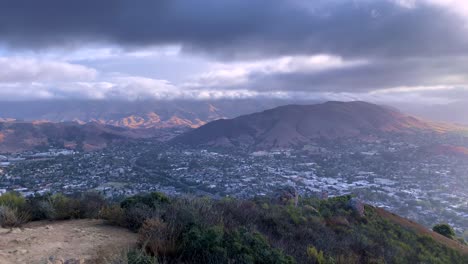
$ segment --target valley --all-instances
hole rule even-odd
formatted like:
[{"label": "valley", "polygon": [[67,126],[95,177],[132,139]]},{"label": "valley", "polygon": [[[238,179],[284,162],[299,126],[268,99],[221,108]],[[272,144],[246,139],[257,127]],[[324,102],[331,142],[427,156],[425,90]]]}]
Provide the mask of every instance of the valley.
[{"label": "valley", "polygon": [[[232,197],[244,199],[273,195],[284,189],[290,189],[302,196],[329,197],[352,195],[368,203],[409,218],[430,227],[440,222],[448,222],[460,236],[468,230],[468,195],[468,140],[462,127],[420,120],[389,109],[366,103],[332,103],[313,106],[311,112],[290,114],[291,107],[282,107],[260,113],[227,120],[216,121],[201,127],[164,140],[157,136],[115,138],[107,141],[104,147],[92,149],[44,149],[5,154],[0,157],[0,194],[9,191],[19,192],[26,197],[51,193],[75,194],[90,191],[96,191],[111,199],[155,191],[173,196],[182,195],[208,196],[217,199]],[[119,129],[111,126],[104,131],[116,131],[121,135],[131,135],[139,129]],[[284,128],[276,134],[258,127]],[[261,117],[275,112],[282,113],[273,118]],[[293,134],[288,127],[292,125],[298,128]],[[329,126],[337,123],[338,118],[344,121],[336,126]],[[295,111],[305,108],[292,106]],[[94,133],[95,137],[100,138],[102,134]],[[217,128],[220,124],[227,127]]]},{"label": "valley", "polygon": [[157,191],[172,195],[194,194],[198,196],[250,198],[260,196],[270,196],[285,188],[292,188],[303,196],[330,197],[352,194],[371,204],[384,208],[430,227],[439,222],[449,222],[461,234],[468,229],[468,197],[465,192],[467,186],[468,156],[457,153],[433,153],[428,150],[446,144],[466,144],[457,137],[447,137],[427,145],[427,139],[419,138],[420,144],[409,143],[395,137],[394,141],[354,142],[350,140],[327,142],[313,146],[305,146],[301,149],[289,149],[265,151],[228,151],[221,149],[191,149],[172,146],[160,142],[142,141],[113,145],[103,150],[87,153],[78,153],[36,160],[32,159],[13,162],[3,169],[0,178],[0,191],[15,190],[27,196],[51,192],[71,194],[93,190],[98,191],[111,198],[127,196],[147,192]]}]

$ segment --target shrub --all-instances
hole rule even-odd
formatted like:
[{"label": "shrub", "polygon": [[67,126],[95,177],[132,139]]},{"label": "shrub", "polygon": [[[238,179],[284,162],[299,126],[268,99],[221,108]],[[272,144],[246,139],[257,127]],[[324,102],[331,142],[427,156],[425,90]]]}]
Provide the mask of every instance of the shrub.
[{"label": "shrub", "polygon": [[133,207],[138,204],[143,204],[151,208],[155,208],[163,204],[166,204],[170,202],[169,198],[165,195],[161,193],[155,192],[143,195],[138,195],[126,198],[126,199],[121,202],[121,207],[126,209],[129,208]]},{"label": "shrub", "polygon": [[192,199],[188,198],[182,198],[174,201],[161,212],[161,218],[170,223],[177,228],[182,229],[189,225],[194,224],[204,227],[210,227],[222,224],[223,215],[222,217],[222,209],[216,207],[213,200],[206,198],[196,198]]},{"label": "shrub", "polygon": [[13,192],[8,192],[0,196],[0,206],[6,206],[13,209],[15,208],[17,209],[21,209],[25,208],[26,204],[26,199],[18,194]]},{"label": "shrub", "polygon": [[156,258],[151,256],[140,250],[134,249],[129,250],[124,250],[119,252],[111,251],[112,252],[104,251],[99,251],[97,255],[98,257],[88,263],[94,263],[117,264],[157,264],[159,263]]},{"label": "shrub", "polygon": [[0,226],[5,227],[16,227],[20,226],[28,221],[30,218],[29,214],[25,211],[22,211],[16,208],[11,208],[7,206],[0,206]]},{"label": "shrub", "polygon": [[452,239],[455,237],[455,233],[453,229],[450,225],[446,224],[438,224],[433,227],[433,231],[438,233],[442,235],[451,239]]},{"label": "shrub", "polygon": [[52,209],[47,217],[48,219],[61,220],[81,218],[79,207],[79,201],[69,198],[61,194],[56,194],[49,197],[48,201]]},{"label": "shrub", "polygon": [[240,229],[230,233],[226,233],[224,239],[224,247],[226,247],[230,260],[234,260],[235,263],[279,264],[292,264],[296,261],[290,256],[286,255],[279,250],[272,247],[264,236],[257,232],[252,232],[245,229]]},{"label": "shrub", "polygon": [[153,257],[145,254],[144,252],[133,250],[134,251],[129,251],[127,254],[127,259],[125,263],[128,264],[157,264],[159,263],[156,258]]},{"label": "shrub", "polygon": [[311,263],[320,264],[325,264],[325,258],[323,252],[324,251],[318,251],[315,247],[311,246],[307,248],[307,254],[311,262]]},{"label": "shrub", "polygon": [[53,216],[54,212],[54,209],[52,205],[48,200],[43,197],[35,197],[29,199],[29,210],[31,214],[31,220],[34,221],[49,219]]},{"label": "shrub", "polygon": [[183,259],[187,261],[189,260],[195,263],[227,263],[227,252],[223,245],[223,230],[219,227],[213,227],[205,229],[192,225],[182,234],[182,238],[179,245],[179,251]]},{"label": "shrub", "polygon": [[153,218],[145,221],[143,225],[139,231],[139,243],[147,252],[151,254],[159,257],[166,258],[175,257],[177,252],[177,239],[179,235],[180,230],[177,230],[172,226],[164,222],[161,219]]},{"label": "shrub", "polygon": [[108,206],[104,206],[100,211],[99,214],[99,218],[106,220],[109,224],[120,226],[125,226],[125,213],[123,209],[118,205],[112,205]]},{"label": "shrub", "polygon": [[139,203],[132,207],[126,208],[125,207],[124,214],[124,221],[123,219],[124,224],[122,225],[133,231],[138,231],[145,221],[146,220],[157,216],[156,212],[154,211],[148,206],[144,204]]},{"label": "shrub", "polygon": [[80,216],[84,218],[98,218],[100,210],[104,207],[107,203],[103,197],[98,193],[94,192],[89,192],[82,195],[79,201],[80,205],[79,208],[80,212]]}]

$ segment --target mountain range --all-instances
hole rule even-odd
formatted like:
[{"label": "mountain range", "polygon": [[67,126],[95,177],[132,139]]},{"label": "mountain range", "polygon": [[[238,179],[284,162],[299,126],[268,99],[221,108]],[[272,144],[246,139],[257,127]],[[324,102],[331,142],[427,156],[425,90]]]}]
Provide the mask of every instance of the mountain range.
[{"label": "mountain range", "polygon": [[94,123],[79,124],[75,122],[63,122],[59,123],[43,122],[38,121],[34,122],[28,122],[11,121],[7,122],[0,122],[0,153],[11,153],[29,150],[42,147],[48,148],[52,146],[55,147],[84,150],[89,151],[104,148],[111,142],[124,141],[129,139],[150,137],[152,133],[142,130],[133,130]]},{"label": "mountain range", "polygon": [[73,121],[81,124],[93,122],[105,125],[109,125],[134,129],[139,128],[154,128],[158,129],[165,128],[195,128],[215,120],[223,118],[233,118],[242,115],[260,111],[290,103],[284,100],[264,100],[260,102],[246,99],[243,100],[187,101],[189,100],[158,101],[150,100],[144,101],[80,101],[64,100],[12,102],[0,102],[0,122],[13,120],[30,122],[38,120],[57,123]]},{"label": "mountain range", "polygon": [[[44,146],[49,146],[88,150],[100,149],[112,142],[134,139],[149,138],[185,145],[196,146],[241,147],[257,149],[287,148],[310,144],[318,140],[345,138],[374,139],[391,134],[442,133],[466,129],[460,126],[428,121],[404,114],[395,109],[364,102],[356,101],[352,102],[331,102],[307,105],[286,105],[255,113],[229,119],[225,117],[250,109],[234,110],[243,107],[225,102],[222,112],[217,106],[203,102],[188,102],[184,105],[180,102],[172,102],[155,106],[154,103],[144,102],[140,104],[122,102],[121,108],[117,108],[115,104],[105,104],[94,103],[88,106],[91,110],[84,113],[77,108],[76,112],[71,111],[70,105],[63,105],[64,111],[59,110],[57,104],[52,104],[48,109],[46,105],[33,105],[32,110],[36,107],[37,112],[30,110],[12,115],[7,112],[2,112],[7,117],[0,119],[0,153],[24,151]],[[19,121],[16,116],[27,117],[33,121]],[[254,108],[264,108],[268,105],[259,105]],[[62,121],[70,119],[75,121]]]}]

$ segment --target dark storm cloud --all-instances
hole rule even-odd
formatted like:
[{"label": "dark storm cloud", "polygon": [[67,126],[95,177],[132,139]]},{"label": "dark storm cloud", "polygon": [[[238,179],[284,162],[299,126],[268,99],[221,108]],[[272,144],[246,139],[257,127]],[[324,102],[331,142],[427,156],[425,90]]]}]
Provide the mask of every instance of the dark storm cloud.
[{"label": "dark storm cloud", "polygon": [[447,55],[466,53],[468,46],[463,21],[446,10],[422,4],[415,8],[406,8],[389,0],[373,1],[365,0],[351,1],[335,0],[323,1],[289,0],[274,1],[268,0],[141,0],[137,1],[119,0],[82,0],[78,1],[48,0],[35,1],[25,0],[0,0],[0,41],[14,48],[37,49],[60,46],[79,45],[92,42],[112,43],[128,47],[167,44],[181,44],[184,50],[211,54],[226,58],[241,57],[259,57],[298,54],[329,53],[349,57],[369,57],[410,56],[442,54]]},{"label": "dark storm cloud", "polygon": [[403,86],[409,86],[464,85],[468,82],[468,58],[460,58],[456,59],[450,57],[437,60],[429,59],[418,59],[384,60],[358,66],[331,70],[314,73],[290,73],[269,75],[259,74],[251,74],[248,89],[273,90],[319,91],[342,92],[346,91],[359,92],[367,92],[375,90]]},{"label": "dark storm cloud", "polygon": [[437,86],[441,85],[448,86],[465,86],[468,82],[468,57],[448,57],[431,58],[404,58],[376,60],[350,67],[344,67],[315,72],[301,71],[282,73],[275,73],[271,74],[262,72],[251,72],[248,77],[249,81],[241,86],[234,86],[233,89],[244,89],[266,91],[285,91],[318,92],[322,91],[333,92],[370,92],[375,90],[406,86]]}]

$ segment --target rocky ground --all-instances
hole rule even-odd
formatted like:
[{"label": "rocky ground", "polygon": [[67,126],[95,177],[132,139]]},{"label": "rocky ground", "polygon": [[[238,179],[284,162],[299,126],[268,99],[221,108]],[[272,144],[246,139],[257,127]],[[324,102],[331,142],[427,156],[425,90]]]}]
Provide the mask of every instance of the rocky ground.
[{"label": "rocky ground", "polygon": [[101,220],[71,220],[69,221],[50,222],[46,221],[30,223],[22,228],[4,229],[0,229],[0,264],[15,264],[19,263],[24,264],[66,263],[71,264],[80,263],[105,263],[118,256],[136,245],[137,235],[125,229],[106,225]]}]

